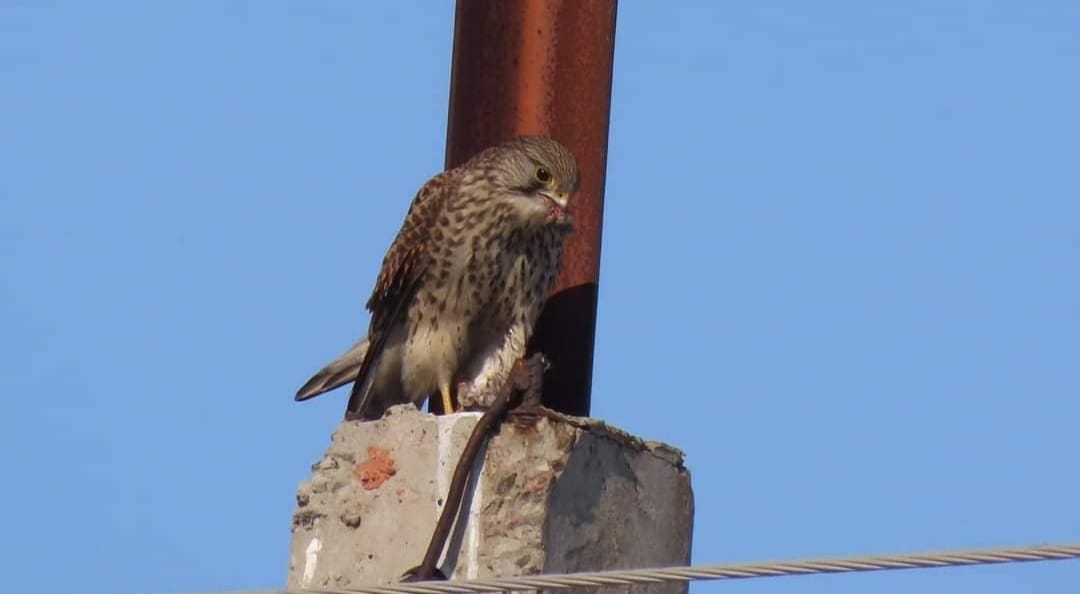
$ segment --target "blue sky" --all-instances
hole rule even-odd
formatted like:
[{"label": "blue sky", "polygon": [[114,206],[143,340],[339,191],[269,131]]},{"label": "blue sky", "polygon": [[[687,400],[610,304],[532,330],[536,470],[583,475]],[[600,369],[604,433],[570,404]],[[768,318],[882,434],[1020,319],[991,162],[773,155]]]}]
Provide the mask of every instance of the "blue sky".
[{"label": "blue sky", "polygon": [[[1080,540],[1078,449],[1080,437],[1080,5],[1075,2],[907,1],[624,2],[619,13],[593,406],[595,417],[686,450],[697,496],[694,561],[705,562]],[[452,16],[451,2],[0,0],[0,438],[6,535],[0,542],[9,591],[108,594],[269,587],[283,582],[294,488],[322,452],[343,408],[344,394],[294,404],[294,388],[366,327],[363,305],[382,256],[415,189],[443,163]],[[1080,578],[1080,561],[1045,564],[696,585],[695,593],[1071,592]]]}]

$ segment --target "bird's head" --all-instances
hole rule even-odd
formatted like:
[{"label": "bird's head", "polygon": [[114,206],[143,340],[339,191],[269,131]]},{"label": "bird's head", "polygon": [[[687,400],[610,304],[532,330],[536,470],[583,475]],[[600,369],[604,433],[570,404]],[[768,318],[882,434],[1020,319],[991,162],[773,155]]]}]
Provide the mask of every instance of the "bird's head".
[{"label": "bird's head", "polygon": [[554,226],[567,229],[571,227],[572,221],[568,211],[570,200],[579,187],[579,174],[575,158],[568,149],[553,139],[542,136],[521,136],[492,148],[492,169],[495,183],[498,187],[500,200],[507,204],[522,223],[539,226]]}]

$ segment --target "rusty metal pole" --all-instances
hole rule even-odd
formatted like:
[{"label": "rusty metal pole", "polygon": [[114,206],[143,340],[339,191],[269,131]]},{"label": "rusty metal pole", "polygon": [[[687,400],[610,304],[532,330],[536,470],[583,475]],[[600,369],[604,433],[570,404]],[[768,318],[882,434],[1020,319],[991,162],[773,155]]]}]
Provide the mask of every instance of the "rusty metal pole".
[{"label": "rusty metal pole", "polygon": [[447,167],[455,166],[486,147],[518,134],[546,134],[566,145],[578,159],[582,185],[571,207],[576,229],[568,239],[561,270],[529,349],[545,353],[553,365],[544,382],[544,404],[567,414],[587,415],[589,411],[599,268],[603,196],[605,176],[617,0],[457,0],[456,9],[446,157]]}]

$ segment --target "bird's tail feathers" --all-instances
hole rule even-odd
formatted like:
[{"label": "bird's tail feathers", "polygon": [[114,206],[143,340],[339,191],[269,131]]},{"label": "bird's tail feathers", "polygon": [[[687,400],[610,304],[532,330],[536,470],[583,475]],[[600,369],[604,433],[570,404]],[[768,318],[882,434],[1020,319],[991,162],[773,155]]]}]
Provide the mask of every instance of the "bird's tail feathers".
[{"label": "bird's tail feathers", "polygon": [[353,385],[346,409],[346,418],[374,419],[381,417],[387,406],[405,402],[402,378],[402,368],[406,333],[404,323],[394,326],[378,334],[376,339],[372,341],[366,352],[366,357],[356,372],[356,380]]},{"label": "bird's tail feathers", "polygon": [[295,400],[302,401],[312,398],[355,380],[369,348],[369,339],[366,335],[324,367],[308,380],[296,393]]},{"label": "bird's tail feathers", "polygon": [[353,416],[357,418],[369,419],[381,415],[381,409],[374,417],[370,408],[372,404],[371,399],[374,391],[373,389],[377,373],[384,353],[378,353],[374,358],[363,377],[358,377],[352,387],[346,407],[346,418]]}]

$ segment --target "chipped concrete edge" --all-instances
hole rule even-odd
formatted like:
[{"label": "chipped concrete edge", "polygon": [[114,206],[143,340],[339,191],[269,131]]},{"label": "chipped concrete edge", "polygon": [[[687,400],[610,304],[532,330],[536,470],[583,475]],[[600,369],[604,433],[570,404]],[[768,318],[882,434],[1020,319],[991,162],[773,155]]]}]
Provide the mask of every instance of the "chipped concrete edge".
[{"label": "chipped concrete edge", "polygon": [[624,430],[609,424],[599,418],[574,416],[553,412],[551,417],[561,422],[590,433],[599,438],[604,438],[654,456],[661,460],[673,465],[682,471],[686,471],[684,460],[686,454],[680,449],[660,441],[648,440],[635,436]]}]

